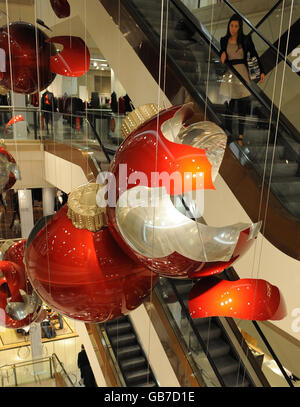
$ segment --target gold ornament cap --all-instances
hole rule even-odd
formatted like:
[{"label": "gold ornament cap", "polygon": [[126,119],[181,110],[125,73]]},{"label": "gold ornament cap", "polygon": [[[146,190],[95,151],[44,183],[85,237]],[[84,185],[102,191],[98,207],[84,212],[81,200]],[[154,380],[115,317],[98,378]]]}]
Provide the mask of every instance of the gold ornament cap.
[{"label": "gold ornament cap", "polygon": [[5,148],[3,149],[7,149],[7,147],[6,147],[4,139],[0,139],[0,147]]},{"label": "gold ornament cap", "polygon": [[3,258],[6,252],[6,251],[16,242],[11,240],[7,240],[1,245],[0,246],[0,260],[3,260]]},{"label": "gold ornament cap", "polygon": [[128,136],[142,124],[159,113],[160,110],[162,110],[158,105],[154,104],[147,104],[138,107],[130,113],[128,115],[124,121],[121,127],[121,134],[123,139],[127,138]]},{"label": "gold ornament cap", "polygon": [[96,202],[96,197],[99,189],[104,187],[104,185],[93,183],[89,183],[89,184],[81,186],[77,188],[69,194],[68,201],[68,209],[67,216],[72,222],[75,227],[79,229],[86,229],[90,231],[94,232],[98,231],[107,226],[106,218],[105,207],[99,207]]}]

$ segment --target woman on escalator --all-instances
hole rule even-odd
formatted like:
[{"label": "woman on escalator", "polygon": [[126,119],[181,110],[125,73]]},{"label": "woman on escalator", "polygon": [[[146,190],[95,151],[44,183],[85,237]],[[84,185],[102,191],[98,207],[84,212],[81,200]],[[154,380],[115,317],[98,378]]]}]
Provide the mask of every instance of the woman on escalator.
[{"label": "woman on escalator", "polygon": [[[220,39],[221,51],[221,61],[223,64],[227,61],[229,66],[233,66],[238,73],[250,84],[250,80],[247,63],[247,56],[249,52],[251,57],[256,57],[260,71],[260,82],[264,82],[265,76],[264,71],[261,63],[250,35],[244,35],[243,30],[243,21],[238,14],[234,14],[230,19],[228,23],[226,35]],[[251,93],[241,81],[228,69],[223,78],[220,89],[220,94],[229,98],[228,111],[230,118],[228,125],[228,129],[232,134],[233,130],[233,116],[235,112],[239,115],[238,123],[238,135],[236,136],[239,144],[242,145],[244,129],[244,121],[239,117],[249,114],[251,103],[250,97]]]}]

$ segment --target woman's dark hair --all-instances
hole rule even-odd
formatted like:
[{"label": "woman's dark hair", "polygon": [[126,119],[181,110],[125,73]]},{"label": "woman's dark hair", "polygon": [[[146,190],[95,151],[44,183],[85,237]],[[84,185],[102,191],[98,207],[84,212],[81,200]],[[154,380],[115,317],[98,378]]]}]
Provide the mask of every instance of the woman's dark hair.
[{"label": "woman's dark hair", "polygon": [[230,23],[233,21],[237,21],[239,24],[239,29],[237,39],[238,48],[241,48],[243,44],[244,37],[243,28],[243,21],[241,17],[237,14],[233,14],[228,23],[226,37],[229,38],[230,38],[231,34],[230,33]]}]

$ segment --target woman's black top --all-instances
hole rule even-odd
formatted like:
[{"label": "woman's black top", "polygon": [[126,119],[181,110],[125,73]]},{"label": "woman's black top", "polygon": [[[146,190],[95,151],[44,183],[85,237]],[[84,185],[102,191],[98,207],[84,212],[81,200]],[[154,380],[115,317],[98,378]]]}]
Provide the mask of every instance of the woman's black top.
[{"label": "woman's black top", "polygon": [[[244,53],[244,57],[243,64],[244,62],[247,67],[247,55],[249,51],[251,59],[254,55],[257,59],[260,69],[260,73],[265,73],[259,57],[255,48],[254,44],[250,35],[244,35],[242,42],[242,46]],[[229,38],[228,36],[225,36],[221,38],[220,42],[221,50],[221,55],[224,51],[226,53],[227,61],[230,65],[233,62],[229,60],[227,53],[227,46]],[[241,63],[241,61],[238,62]]]}]

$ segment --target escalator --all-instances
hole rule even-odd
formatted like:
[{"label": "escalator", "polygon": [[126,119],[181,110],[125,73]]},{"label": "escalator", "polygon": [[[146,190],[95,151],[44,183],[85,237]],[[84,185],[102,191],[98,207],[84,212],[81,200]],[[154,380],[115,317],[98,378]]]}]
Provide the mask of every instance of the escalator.
[{"label": "escalator", "polygon": [[192,280],[169,280],[163,279],[163,287],[170,292],[174,293],[177,300],[181,306],[181,310],[189,321],[192,327],[189,337],[190,350],[194,353],[196,358],[199,353],[204,350],[220,384],[223,387],[253,387],[255,386],[242,363],[239,356],[227,336],[221,323],[219,318],[215,317],[201,318],[191,319],[188,308],[188,300],[190,291],[194,284]]},{"label": "escalator", "polygon": [[[296,259],[300,259],[300,249],[296,243],[300,238],[300,178],[299,174],[300,150],[300,133],[286,115],[273,103],[260,86],[254,83],[249,86],[233,67],[227,67],[221,64],[219,42],[210,33],[208,27],[201,24],[180,0],[172,0],[164,3],[163,14],[161,8],[162,0],[153,0],[146,2],[140,0],[120,1],[120,9],[116,9],[108,0],[101,0],[102,4],[115,21],[121,21],[120,28],[142,61],[163,89],[172,104],[180,104],[187,100],[194,101],[201,117],[215,122],[225,130],[228,136],[228,145],[220,171],[221,175],[252,220],[256,222],[261,196],[263,209],[268,208],[268,217],[263,230],[264,236],[278,249]],[[219,92],[224,73],[227,69],[240,80],[250,93],[249,113],[241,115],[228,109],[228,103]],[[236,139],[240,122],[244,123],[243,146],[237,144]],[[162,56],[167,55],[159,66],[160,48]],[[242,188],[239,184],[242,177],[244,181]],[[299,76],[295,74],[297,81]]]},{"label": "escalator", "polygon": [[125,382],[126,386],[137,387],[158,387],[158,385],[154,375],[132,324],[128,315],[115,320],[104,323],[106,333],[114,353],[115,358],[118,364]]}]

